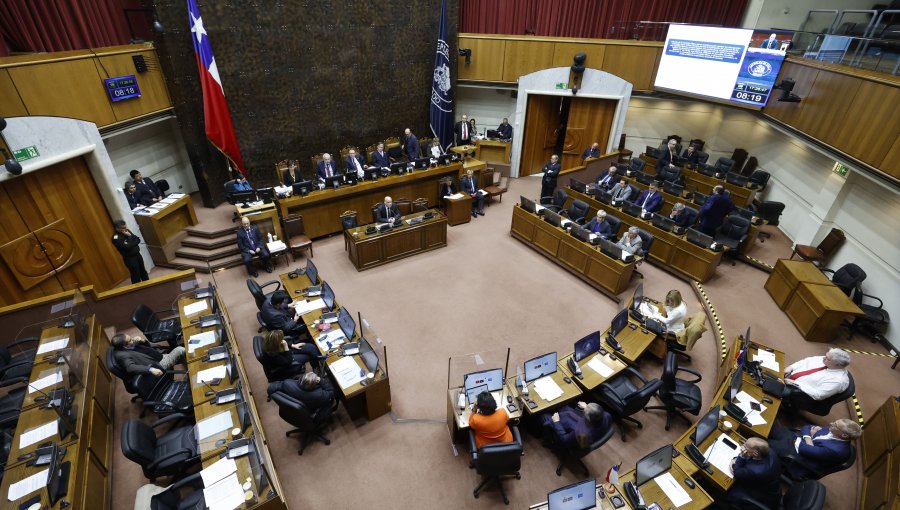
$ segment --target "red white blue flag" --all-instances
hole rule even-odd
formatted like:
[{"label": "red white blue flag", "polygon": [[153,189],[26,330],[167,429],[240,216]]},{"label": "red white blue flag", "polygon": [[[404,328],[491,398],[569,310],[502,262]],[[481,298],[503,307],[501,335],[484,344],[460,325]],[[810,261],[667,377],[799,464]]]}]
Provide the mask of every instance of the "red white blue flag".
[{"label": "red white blue flag", "polygon": [[209,141],[223,153],[242,174],[246,175],[242,158],[235,135],[222,84],[206,30],[204,26],[196,0],[187,0],[192,36],[198,67],[203,99],[205,131]]}]

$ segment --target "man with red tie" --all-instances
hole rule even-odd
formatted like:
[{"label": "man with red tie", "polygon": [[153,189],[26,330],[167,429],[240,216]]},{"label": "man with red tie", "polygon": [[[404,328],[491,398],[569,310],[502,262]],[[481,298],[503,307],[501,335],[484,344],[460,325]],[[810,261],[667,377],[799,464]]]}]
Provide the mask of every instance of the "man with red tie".
[{"label": "man with red tie", "polygon": [[457,122],[454,128],[454,133],[456,138],[455,143],[458,146],[469,145],[471,142],[472,130],[468,120],[467,115],[462,115],[461,121]]},{"label": "man with red tie", "polygon": [[784,380],[785,386],[784,398],[789,398],[791,394],[798,392],[804,393],[814,400],[821,400],[837,394],[845,390],[849,384],[847,368],[851,361],[850,354],[841,349],[832,348],[823,356],[815,356],[806,358],[786,367]]},{"label": "man with red tie", "polygon": [[319,179],[324,181],[327,177],[331,177],[338,174],[338,171],[334,163],[331,159],[330,154],[324,153],[322,157],[323,159],[318,162],[317,169],[317,175]]}]

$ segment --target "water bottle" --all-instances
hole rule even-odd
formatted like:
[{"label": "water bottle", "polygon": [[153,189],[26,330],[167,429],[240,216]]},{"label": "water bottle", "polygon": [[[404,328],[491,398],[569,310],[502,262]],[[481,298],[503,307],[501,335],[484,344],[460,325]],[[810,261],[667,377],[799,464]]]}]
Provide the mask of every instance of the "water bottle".
[{"label": "water bottle", "polygon": [[268,233],[267,235],[268,243],[271,243],[273,241],[273,237],[271,233]]}]

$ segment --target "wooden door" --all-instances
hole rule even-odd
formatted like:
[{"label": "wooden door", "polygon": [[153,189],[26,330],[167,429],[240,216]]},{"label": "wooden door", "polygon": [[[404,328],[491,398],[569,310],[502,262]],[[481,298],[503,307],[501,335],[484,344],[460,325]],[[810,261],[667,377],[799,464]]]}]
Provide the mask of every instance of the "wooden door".
[{"label": "wooden door", "polygon": [[519,176],[525,176],[540,172],[543,167],[550,159],[556,139],[557,130],[560,126],[559,112],[561,97],[535,94],[530,94],[528,98],[521,155],[519,169]]},{"label": "wooden door", "polygon": [[562,169],[571,168],[580,164],[582,151],[596,142],[600,144],[601,154],[606,152],[608,142],[617,105],[617,100],[580,97],[571,98],[567,123],[562,159]]}]

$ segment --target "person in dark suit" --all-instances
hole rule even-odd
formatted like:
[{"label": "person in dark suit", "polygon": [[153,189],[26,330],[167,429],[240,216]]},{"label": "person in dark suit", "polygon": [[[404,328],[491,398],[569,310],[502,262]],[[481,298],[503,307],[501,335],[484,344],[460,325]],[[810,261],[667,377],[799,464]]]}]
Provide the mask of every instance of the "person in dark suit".
[{"label": "person in dark suit", "polygon": [[599,142],[594,142],[591,147],[585,149],[582,155],[582,160],[590,158],[599,158],[601,154]]},{"label": "person in dark suit", "polygon": [[448,177],[441,180],[440,195],[441,198],[455,194],[457,192],[457,188],[453,183],[452,178]]},{"label": "person in dark suit", "polygon": [[177,346],[169,352],[164,354],[155,348],[144,338],[118,333],[112,337],[111,344],[114,350],[113,355],[117,362],[127,373],[132,375],[147,374],[157,377],[162,376],[166,370],[170,370],[177,364],[185,364],[185,347]]},{"label": "person in dark suit", "polygon": [[657,159],[656,165],[655,167],[658,175],[663,168],[668,167],[675,168],[675,161],[678,155],[676,145],[677,147],[677,140],[673,138],[669,140],[665,149],[661,150]]},{"label": "person in dark suit", "polygon": [[610,167],[605,175],[603,174],[597,177],[596,182],[597,186],[603,190],[607,190],[611,188],[618,182],[617,173],[617,168],[615,163],[611,163]]},{"label": "person in dark suit", "polygon": [[468,169],[465,176],[460,179],[460,184],[462,191],[472,196],[473,197],[472,206],[472,216],[475,217],[478,215],[484,216],[484,210],[485,194],[478,189],[477,183],[474,178],[472,169]]},{"label": "person in dark suit", "polygon": [[322,160],[318,162],[317,167],[317,176],[319,179],[324,181],[326,177],[330,177],[336,175],[339,173],[329,153],[323,153]]},{"label": "person in dark suit", "polygon": [[777,34],[773,33],[761,43],[760,48],[767,49],[779,49],[780,45],[780,41],[777,38]]},{"label": "person in dark suit", "polygon": [[551,448],[574,451],[586,448],[607,432],[612,424],[612,417],[597,404],[593,403],[578,402],[576,407],[568,405],[564,406],[554,413],[544,413],[540,415],[541,424],[550,437]]},{"label": "person in dark suit", "polygon": [[628,184],[625,178],[620,178],[619,183],[613,186],[610,190],[612,200],[617,203],[627,201],[630,197],[632,193],[632,188]]},{"label": "person in dark suit", "polygon": [[508,118],[503,118],[501,123],[497,129],[498,135],[501,140],[508,140],[512,138],[513,130],[512,126],[508,122]]},{"label": "person in dark suit", "polygon": [[541,197],[551,197],[557,185],[557,181],[560,171],[559,156],[555,154],[551,156],[551,160],[543,167],[542,171],[544,174],[542,178]]},{"label": "person in dark suit", "polygon": [[295,310],[290,307],[291,298],[285,290],[277,290],[267,297],[260,311],[263,322],[269,330],[281,330],[285,336],[308,338],[308,333],[307,328],[300,316]]},{"label": "person in dark suit", "polygon": [[701,207],[699,211],[698,220],[698,230],[708,235],[715,236],[715,231],[723,222],[726,215],[734,209],[734,205],[721,184],[714,187],[713,191]]},{"label": "person in dark suit", "polygon": [[333,388],[327,378],[323,379],[312,371],[303,375],[300,380],[290,379],[277,383],[282,391],[304,404],[311,414],[319,411],[317,418],[321,423],[330,419],[337,406]]},{"label": "person in dark suit", "polygon": [[266,246],[259,231],[258,227],[251,225],[249,218],[245,216],[241,220],[241,227],[237,231],[237,243],[242,255],[243,261],[246,266],[248,271],[253,277],[257,277],[258,273],[253,264],[252,259],[254,255],[258,255],[265,264],[267,272],[271,273],[273,269],[269,251]]},{"label": "person in dark suit", "polygon": [[[770,434],[769,440],[771,448],[782,458],[792,455],[801,457],[804,463],[819,471],[830,471],[840,466],[848,460],[852,452],[849,442],[860,438],[862,430],[859,424],[849,419],[839,419],[832,422],[826,427],[808,424],[796,433],[776,423]],[[787,463],[784,470],[797,478],[803,478],[813,475],[808,468],[798,463]]]},{"label": "person in dark suit", "polygon": [[734,481],[725,498],[728,504],[734,509],[759,508],[745,504],[745,501],[749,496],[770,508],[779,508],[781,495],[780,481],[781,465],[777,455],[771,454],[768,443],[762,438],[748,438],[742,447],[740,455],[734,458],[731,463],[731,469]]},{"label": "person in dark suit", "polygon": [[263,352],[265,361],[270,368],[274,368],[287,377],[292,377],[303,373],[305,364],[309,362],[314,369],[318,369],[320,365],[318,349],[310,342],[295,342],[293,338],[285,336],[283,330],[275,329],[265,335],[263,341]]},{"label": "person in dark suit", "polygon": [[391,162],[387,152],[385,151],[383,143],[378,143],[376,150],[372,155],[372,161],[373,165],[377,167],[386,168],[390,166]]},{"label": "person in dark suit", "polygon": [[130,208],[134,209],[138,207],[150,205],[151,201],[138,194],[136,187],[133,181],[130,181],[125,184],[124,191],[127,200]]},{"label": "person in dark suit", "polygon": [[356,153],[356,149],[350,149],[344,160],[344,168],[346,173],[356,172],[359,176],[364,176],[364,169],[368,168],[362,155]]},{"label": "person in dark suit", "polygon": [[283,176],[283,184],[286,186],[290,186],[293,184],[302,180],[298,167],[296,160],[291,160],[288,164],[288,168],[284,171]]},{"label": "person in dark suit", "polygon": [[472,144],[471,143],[472,130],[467,117],[468,116],[464,114],[459,122],[454,125],[454,129],[455,145],[459,146]]},{"label": "person in dark suit", "polygon": [[376,217],[375,221],[379,223],[384,223],[395,222],[401,218],[401,214],[398,207],[393,202],[391,196],[386,196],[383,203],[376,208]]},{"label": "person in dark suit", "polygon": [[607,214],[605,210],[599,209],[595,217],[590,220],[584,227],[584,228],[590,232],[598,235],[605,239],[615,238],[612,229],[612,225],[607,220]]},{"label": "person in dark suit", "polygon": [[404,139],[403,144],[404,150],[404,154],[408,157],[409,161],[413,161],[419,158],[420,148],[417,137],[412,132],[410,128],[406,128],[404,132]]},{"label": "person in dark suit", "polygon": [[659,192],[657,184],[654,182],[648,185],[648,189],[639,194],[633,202],[638,205],[641,206],[642,210],[648,213],[653,213],[658,211],[662,208],[663,202],[663,198],[662,193]]},{"label": "person in dark suit", "polygon": [[140,251],[139,247],[141,239],[129,230],[124,220],[120,220],[114,221],[115,232],[112,237],[112,242],[122,256],[124,263],[130,274],[131,283],[138,283],[149,279]]},{"label": "person in dark suit", "polygon": [[679,202],[674,205],[668,217],[671,221],[672,220],[678,227],[685,228],[692,226],[689,224],[690,218],[685,212],[685,205]]},{"label": "person in dark suit", "polygon": [[696,146],[692,144],[685,150],[681,157],[684,165],[691,168],[695,168],[699,163],[699,151]]},{"label": "person in dark suit", "polygon": [[231,194],[236,192],[247,191],[252,191],[253,189],[248,180],[243,175],[239,175],[239,176],[228,183],[225,190],[226,194]]},{"label": "person in dark suit", "polygon": [[163,195],[155,183],[148,177],[143,177],[140,171],[134,169],[129,174],[136,186],[137,193],[141,198],[142,201],[157,202],[163,198]]}]

